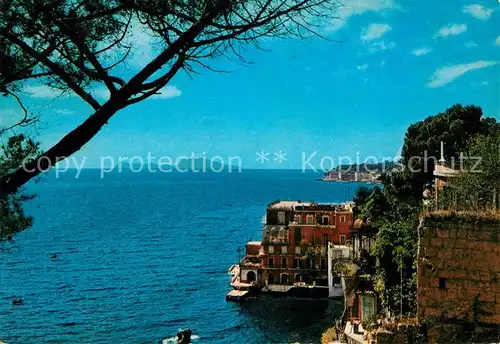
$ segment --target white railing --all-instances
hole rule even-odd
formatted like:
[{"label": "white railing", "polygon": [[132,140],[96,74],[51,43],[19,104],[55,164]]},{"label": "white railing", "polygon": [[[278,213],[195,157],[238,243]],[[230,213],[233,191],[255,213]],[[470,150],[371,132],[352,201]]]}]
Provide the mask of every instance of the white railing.
[{"label": "white railing", "polygon": [[228,274],[233,275],[238,275],[239,273],[239,265],[237,264],[233,264],[228,270]]}]

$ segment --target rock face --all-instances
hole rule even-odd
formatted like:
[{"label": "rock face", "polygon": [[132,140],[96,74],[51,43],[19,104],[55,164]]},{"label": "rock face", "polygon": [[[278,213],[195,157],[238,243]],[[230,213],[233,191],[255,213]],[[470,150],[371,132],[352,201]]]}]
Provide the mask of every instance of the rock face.
[{"label": "rock face", "polygon": [[427,324],[429,342],[444,342],[448,334],[456,337],[458,332],[473,332],[475,336],[487,338],[491,333],[497,336],[500,331],[500,274],[500,219],[495,216],[467,213],[457,213],[441,211],[427,214],[422,217],[419,229],[418,272],[417,293],[417,311],[419,322]]},{"label": "rock face", "polygon": [[177,343],[180,344],[188,344],[191,342],[191,338],[192,332],[190,329],[186,329],[177,333]]},{"label": "rock face", "polygon": [[[468,218],[461,214],[452,215],[430,214],[422,219],[419,230],[418,299],[418,316],[421,321],[430,316],[445,312],[447,317],[465,316],[468,321],[476,321],[493,324],[500,324],[500,262],[500,221],[484,219],[476,216]],[[477,311],[478,306],[483,311]]]}]

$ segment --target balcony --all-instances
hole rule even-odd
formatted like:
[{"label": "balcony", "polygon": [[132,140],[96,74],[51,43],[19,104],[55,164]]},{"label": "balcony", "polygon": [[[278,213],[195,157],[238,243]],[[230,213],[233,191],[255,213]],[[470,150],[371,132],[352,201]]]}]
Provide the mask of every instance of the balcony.
[{"label": "balcony", "polygon": [[262,240],[262,244],[288,244],[289,228],[281,225],[267,225],[263,227]]},{"label": "balcony", "polygon": [[287,237],[270,237],[265,241],[263,241],[267,244],[282,245],[288,245],[289,243],[289,241]]},{"label": "balcony", "polygon": [[273,264],[273,266],[262,266],[262,268],[272,270],[294,270],[301,271],[299,270],[308,271],[327,271],[327,266],[320,266],[317,268],[314,266],[309,267],[301,266],[297,267],[292,265],[285,265]]},{"label": "balcony", "polygon": [[260,262],[260,258],[257,256],[246,255],[241,261],[239,265],[241,267],[259,268],[261,266]]},{"label": "balcony", "polygon": [[286,265],[274,264],[271,266],[265,266],[264,268],[270,269],[274,269],[278,270],[279,269],[293,269],[291,265]]},{"label": "balcony", "polygon": [[233,276],[239,275],[240,270],[240,266],[237,264],[233,264],[228,270],[228,274],[232,275]]},{"label": "balcony", "polygon": [[295,222],[295,221],[289,223],[289,226],[293,226],[297,227],[304,226],[310,227],[329,228],[336,229],[336,225],[334,224],[323,224],[315,222],[309,223]]}]

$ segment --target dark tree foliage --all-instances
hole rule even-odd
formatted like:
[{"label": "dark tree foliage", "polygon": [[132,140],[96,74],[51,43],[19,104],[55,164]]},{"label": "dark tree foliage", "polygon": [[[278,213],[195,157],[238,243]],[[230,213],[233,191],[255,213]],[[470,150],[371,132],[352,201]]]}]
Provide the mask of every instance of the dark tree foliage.
[{"label": "dark tree foliage", "polygon": [[411,125],[406,134],[403,149],[403,158],[396,169],[382,175],[383,189],[374,188],[368,196],[365,189],[358,190],[355,200],[357,217],[370,221],[372,226],[378,229],[375,245],[371,253],[376,260],[376,271],[373,276],[384,307],[396,314],[400,311],[401,301],[400,289],[403,282],[403,313],[413,313],[416,309],[416,260],[417,256],[419,215],[423,205],[421,201],[424,188],[432,184],[435,163],[441,156],[441,141],[444,141],[444,156],[448,162],[455,157],[457,164],[461,152],[465,155],[480,155],[484,157],[481,167],[486,171],[481,174],[467,174],[468,178],[461,178],[455,184],[460,186],[462,200],[477,201],[478,189],[489,201],[498,200],[498,191],[495,192],[495,186],[500,185],[497,169],[499,150],[497,146],[499,127],[494,119],[482,117],[482,109],[476,106],[468,106],[454,105],[446,111]]},{"label": "dark tree foliage", "polygon": [[[372,191],[371,189],[367,187],[362,186],[357,189],[353,200],[356,205],[363,205],[368,197],[369,197]],[[353,214],[354,217],[357,217],[360,213],[360,208],[356,207],[354,207]]]},{"label": "dark tree foliage", "polygon": [[[401,199],[394,185],[386,184],[383,189],[375,187],[366,198],[364,190],[360,192],[363,197],[356,197],[356,206],[358,217],[370,222],[371,226],[378,229],[375,245],[370,252],[373,256],[371,260],[365,257],[357,263],[361,264],[358,268],[371,274],[384,307],[393,312],[399,312],[401,296],[400,294],[401,278],[400,270],[403,269],[403,281],[404,287],[403,308],[405,313],[412,313],[415,309],[415,292],[416,288],[414,274],[416,270],[415,262],[418,237],[417,232],[419,208],[411,198]],[[376,269],[369,269],[374,260]]]},{"label": "dark tree foliage", "polygon": [[427,184],[432,182],[434,167],[441,156],[441,142],[443,142],[443,154],[448,163],[453,160],[458,162],[459,153],[468,154],[467,144],[472,137],[489,132],[497,125],[494,118],[483,118],[482,108],[473,105],[463,106],[458,104],[448,108],[445,112],[429,117],[422,121],[410,125],[405,136],[402,154],[403,158],[402,162],[406,168],[411,168],[410,172],[404,176],[408,179],[403,183],[410,187],[415,198],[421,199],[423,187]]},{"label": "dark tree foliage", "polygon": [[389,201],[384,193],[381,188],[375,187],[370,194],[364,201],[363,207],[360,208],[360,215],[362,219],[371,223],[376,223],[385,217],[387,210],[390,209],[390,205]]},{"label": "dark tree foliage", "polygon": [[360,256],[359,259],[355,262],[358,268],[357,269],[356,274],[357,276],[368,275],[372,276],[375,275],[376,271],[376,260],[374,256],[370,254],[371,253],[364,249],[360,252]]},{"label": "dark tree foliage", "polygon": [[[35,124],[39,118],[28,111],[15,92],[18,91],[18,84],[13,84],[12,80],[20,80],[25,78],[29,73],[29,69],[30,61],[26,60],[15,51],[10,54],[5,53],[10,49],[5,41],[0,38],[0,94],[5,98],[10,97],[14,99],[18,104],[23,116],[12,124],[0,128],[0,138],[7,142],[0,146],[0,178],[4,178],[18,169],[27,162],[34,159],[40,153],[38,150],[38,144],[30,138],[23,134],[16,134],[15,129],[21,128]],[[13,192],[9,193],[0,192],[0,241],[11,236],[17,232],[24,230],[31,226],[32,221],[30,217],[25,215],[22,205],[26,201],[31,199],[35,196],[25,194],[20,187]]]},{"label": "dark tree foliage", "polygon": [[[0,64],[3,68],[0,80],[0,89],[12,91],[13,84],[28,80],[39,82],[77,95],[90,106],[91,112],[85,121],[36,159],[0,180],[0,188],[5,193],[11,193],[44,170],[78,151],[99,132],[102,127],[121,109],[144,100],[160,92],[181,69],[189,73],[195,72],[200,68],[212,69],[208,64],[212,58],[223,56],[244,61],[244,47],[251,44],[257,46],[260,38],[290,36],[303,37],[317,34],[319,25],[332,17],[338,5],[335,0],[83,0],[5,0],[0,2]],[[130,32],[137,29],[146,32],[158,41],[158,55],[135,75],[125,80],[116,69],[126,63],[133,45]],[[99,84],[107,88],[110,94],[109,99],[101,104],[92,94],[92,90]],[[15,67],[6,71],[11,63]]]},{"label": "dark tree foliage", "polygon": [[[31,199],[35,196],[25,194],[21,188],[15,193],[0,195],[0,241],[10,236],[31,226],[32,221],[31,217],[25,215],[22,206],[23,202]],[[0,176],[4,176],[16,170],[26,162],[34,158],[40,153],[38,143],[21,134],[11,136],[8,140],[6,144],[0,147]]]},{"label": "dark tree foliage", "polygon": [[445,209],[461,210],[484,211],[497,211],[500,206],[500,171],[498,167],[500,160],[500,130],[497,128],[489,133],[472,138],[468,144],[468,157],[461,163],[461,173],[451,180],[439,199],[439,207]]}]

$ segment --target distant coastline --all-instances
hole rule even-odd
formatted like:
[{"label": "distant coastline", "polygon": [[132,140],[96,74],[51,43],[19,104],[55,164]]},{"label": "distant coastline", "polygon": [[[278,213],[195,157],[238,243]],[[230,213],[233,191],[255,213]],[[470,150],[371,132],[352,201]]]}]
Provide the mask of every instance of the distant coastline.
[{"label": "distant coastline", "polygon": [[377,179],[373,180],[369,179],[347,180],[330,179],[324,178],[318,178],[317,181],[326,182],[345,183],[360,183],[377,185],[382,183],[381,181]]},{"label": "distant coastline", "polygon": [[370,184],[381,184],[380,178],[382,174],[394,168],[396,164],[391,161],[387,161],[376,164],[361,164],[339,165],[335,169],[328,171],[318,180],[326,182],[360,182]]}]

